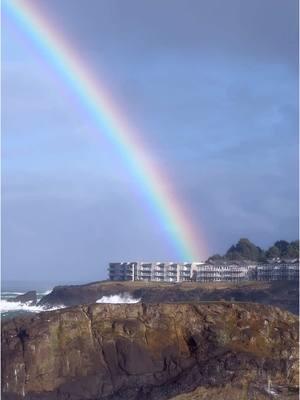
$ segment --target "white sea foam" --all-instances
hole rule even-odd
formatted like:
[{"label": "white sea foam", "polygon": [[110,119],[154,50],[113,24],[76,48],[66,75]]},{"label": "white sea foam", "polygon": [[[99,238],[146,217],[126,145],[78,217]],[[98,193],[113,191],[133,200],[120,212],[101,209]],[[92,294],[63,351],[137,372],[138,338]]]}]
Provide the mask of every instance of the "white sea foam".
[{"label": "white sea foam", "polygon": [[7,301],[2,299],[0,302],[0,309],[2,313],[7,312],[18,311],[37,312],[48,311],[57,309],[64,308],[64,306],[58,306],[50,308],[48,308],[44,306],[30,305],[30,302],[25,303],[19,302],[15,302]]},{"label": "white sea foam", "polygon": [[1,291],[1,295],[8,297],[16,297],[16,296],[24,294],[24,292],[19,292],[5,291]]},{"label": "white sea foam", "polygon": [[48,289],[50,290],[47,290],[44,292],[38,294],[44,296],[50,294],[52,291],[52,289]]},{"label": "white sea foam", "polygon": [[97,300],[96,303],[106,303],[115,304],[126,303],[130,304],[132,303],[136,303],[140,302],[141,299],[139,298],[133,298],[130,294],[126,293],[122,293],[124,294],[112,295],[108,296],[104,296]]}]

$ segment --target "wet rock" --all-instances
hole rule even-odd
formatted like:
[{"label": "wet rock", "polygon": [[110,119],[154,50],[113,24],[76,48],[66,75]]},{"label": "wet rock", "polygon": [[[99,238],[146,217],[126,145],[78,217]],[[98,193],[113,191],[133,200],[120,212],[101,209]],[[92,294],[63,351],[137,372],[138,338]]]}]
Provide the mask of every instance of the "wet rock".
[{"label": "wet rock", "polygon": [[21,295],[19,295],[14,298],[9,300],[9,301],[25,303],[29,303],[31,305],[35,305],[37,302],[37,294],[35,290],[31,290],[33,291],[29,291]]}]

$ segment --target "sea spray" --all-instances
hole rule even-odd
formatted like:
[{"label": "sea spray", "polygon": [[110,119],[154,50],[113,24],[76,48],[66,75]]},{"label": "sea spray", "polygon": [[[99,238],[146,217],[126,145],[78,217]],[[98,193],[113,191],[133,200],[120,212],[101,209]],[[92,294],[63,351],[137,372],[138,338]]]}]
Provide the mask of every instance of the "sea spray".
[{"label": "sea spray", "polygon": [[128,293],[124,293],[122,294],[112,295],[108,296],[104,296],[97,300],[96,303],[101,303],[116,304],[120,304],[124,303],[129,304],[141,302],[139,301],[142,299],[138,298],[134,298]]},{"label": "sea spray", "polygon": [[50,294],[52,291],[52,289],[49,289],[44,292],[40,293],[37,293],[42,296],[44,296]]},{"label": "sea spray", "polygon": [[31,305],[31,302],[22,303],[22,302],[7,301],[3,299],[0,302],[0,307],[1,313],[5,313],[18,311],[31,312],[35,313],[45,311],[49,311],[64,308],[64,306],[59,306],[48,308],[44,306]]}]

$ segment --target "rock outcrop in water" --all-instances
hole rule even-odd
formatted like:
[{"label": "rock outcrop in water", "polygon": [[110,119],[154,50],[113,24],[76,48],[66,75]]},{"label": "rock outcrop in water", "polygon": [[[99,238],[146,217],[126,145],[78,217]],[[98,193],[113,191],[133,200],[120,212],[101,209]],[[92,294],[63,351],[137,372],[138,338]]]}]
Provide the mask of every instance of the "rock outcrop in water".
[{"label": "rock outcrop in water", "polygon": [[10,299],[7,301],[26,303],[30,303],[30,305],[35,305],[37,302],[37,292],[34,290],[32,290],[20,295],[19,295],[12,299]]},{"label": "rock outcrop in water", "polygon": [[103,296],[118,295],[125,293],[129,293],[133,298],[141,298],[142,302],[149,303],[183,302],[198,301],[217,301],[221,300],[230,301],[240,301],[257,302],[262,304],[273,305],[289,311],[298,314],[299,295],[298,286],[298,282],[288,281],[258,282],[250,282],[232,283],[228,282],[208,283],[195,283],[189,282],[176,284],[170,283],[148,282],[117,282],[103,281],[83,285],[63,286],[55,287],[51,293],[45,296],[40,300],[39,305],[47,306],[51,307],[59,305],[72,306],[76,305],[93,303]]},{"label": "rock outcrop in water", "polygon": [[254,304],[234,304],[223,302],[195,304],[121,304],[117,305],[95,304],[42,313],[32,317],[21,317],[6,321],[2,326],[2,381],[3,399],[58,400],[152,400],[175,399],[254,400],[273,399],[271,392],[277,393],[276,399],[284,399],[296,392],[298,385],[298,344],[298,321],[296,316],[276,308]]}]

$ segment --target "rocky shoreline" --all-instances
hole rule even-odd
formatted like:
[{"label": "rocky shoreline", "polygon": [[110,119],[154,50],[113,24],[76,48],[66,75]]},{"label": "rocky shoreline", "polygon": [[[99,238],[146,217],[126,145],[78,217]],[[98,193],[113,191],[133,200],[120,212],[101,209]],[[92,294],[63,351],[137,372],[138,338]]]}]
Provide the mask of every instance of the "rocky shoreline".
[{"label": "rocky shoreline", "polygon": [[289,312],[273,307],[256,304],[221,302],[202,303],[126,304],[95,304],[78,306],[5,321],[2,325],[2,399],[93,400],[124,400],[205,399],[224,400],[245,399],[254,400],[275,399],[293,398],[298,389],[298,318]]},{"label": "rocky shoreline", "polygon": [[94,303],[99,299],[104,296],[120,295],[126,293],[146,303],[190,302],[207,301],[217,301],[256,302],[261,304],[272,305],[291,312],[298,315],[299,311],[299,301],[298,282],[290,281],[256,282],[251,282],[231,283],[227,282],[209,283],[197,283],[189,282],[176,284],[168,283],[141,282],[135,281],[119,282],[103,281],[101,282],[95,282],[84,285],[60,286],[55,287],[52,292],[45,296],[39,301],[38,305],[49,307],[64,305],[65,306],[71,306]]}]

